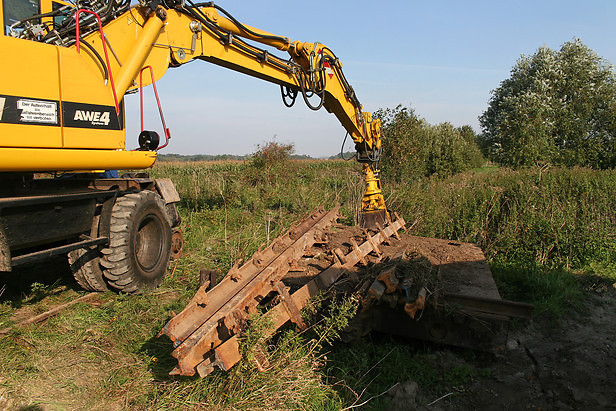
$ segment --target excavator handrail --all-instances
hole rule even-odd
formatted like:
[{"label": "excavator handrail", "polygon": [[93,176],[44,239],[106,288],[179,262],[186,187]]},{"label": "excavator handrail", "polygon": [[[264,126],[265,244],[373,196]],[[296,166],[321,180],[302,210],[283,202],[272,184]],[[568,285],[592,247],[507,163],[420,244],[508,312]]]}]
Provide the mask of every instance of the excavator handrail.
[{"label": "excavator handrail", "polygon": [[119,115],[119,104],[115,87],[112,70],[110,69],[110,65],[102,23],[100,17],[96,12],[82,8],[77,10],[75,16],[76,22],[76,49],[77,53],[80,53],[80,34],[79,17],[80,13],[84,13],[94,15],[97,21],[101,38],[103,50],[104,50],[105,61],[109,75],[116,110],[116,114]]},{"label": "excavator handrail", "polygon": [[143,67],[140,71],[139,76],[140,81],[139,83],[140,105],[141,129],[142,133],[144,131],[143,98],[143,80],[142,75],[144,70],[149,69],[151,77],[153,89],[159,112],[166,140],[165,143],[157,147],[156,150],[157,151],[167,146],[171,137],[169,128],[167,128],[163,113],[162,107],[155,82],[153,68],[149,65]]}]

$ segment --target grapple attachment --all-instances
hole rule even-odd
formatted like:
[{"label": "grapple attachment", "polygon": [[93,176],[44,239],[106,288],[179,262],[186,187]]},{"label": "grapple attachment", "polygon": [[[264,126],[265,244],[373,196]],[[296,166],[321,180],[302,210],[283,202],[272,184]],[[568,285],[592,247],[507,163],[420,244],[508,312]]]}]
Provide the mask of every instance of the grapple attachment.
[{"label": "grapple attachment", "polygon": [[390,221],[390,217],[386,207],[380,184],[380,180],[378,177],[378,170],[373,170],[372,166],[368,164],[364,164],[363,170],[365,182],[365,191],[362,200],[361,212],[359,213],[358,220],[359,225],[364,228],[375,229],[380,225],[383,226]]},{"label": "grapple attachment", "polygon": [[389,212],[385,209],[378,209],[371,211],[361,211],[358,216],[358,223],[362,228],[373,229],[377,229],[379,225],[385,226],[390,219],[389,216]]}]

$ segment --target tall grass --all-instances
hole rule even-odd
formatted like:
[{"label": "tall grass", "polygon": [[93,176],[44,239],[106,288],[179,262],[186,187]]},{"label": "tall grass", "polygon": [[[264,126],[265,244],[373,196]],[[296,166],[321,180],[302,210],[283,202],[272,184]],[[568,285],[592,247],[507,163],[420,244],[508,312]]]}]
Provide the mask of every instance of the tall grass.
[{"label": "tall grass", "polygon": [[266,167],[259,167],[250,162],[207,163],[162,163],[153,169],[153,175],[172,177],[182,197],[180,206],[187,249],[191,250],[191,265],[200,264],[223,270],[228,269],[236,259],[249,257],[262,243],[267,243],[303,215],[320,206],[330,207],[343,202],[342,214],[351,223],[360,202],[360,197],[363,187],[358,166],[352,167],[341,161],[286,161]]},{"label": "tall grass", "polygon": [[[140,296],[125,296],[105,292],[95,304],[80,304],[39,326],[17,330],[0,342],[0,396],[11,398],[14,406],[39,404],[56,408],[153,409],[338,409],[381,392],[408,377],[441,391],[473,376],[476,371],[465,368],[437,371],[438,360],[428,352],[418,360],[414,348],[381,341],[348,348],[328,348],[344,311],[324,309],[326,318],[302,335],[289,330],[280,339],[277,349],[265,347],[271,366],[261,374],[249,360],[227,374],[220,372],[203,379],[170,377],[166,374],[174,365],[171,342],[154,337],[173,312],[180,312],[197,288],[199,267],[226,271],[238,258],[246,258],[304,214],[319,206],[331,207],[342,202],[346,222],[352,224],[363,190],[359,164],[340,161],[288,161],[261,168],[250,162],[202,163],[161,163],[152,170],[153,177],[172,177],[181,195],[180,211],[186,244],[186,256],[173,264],[160,290]],[[444,178],[429,178],[403,182],[383,181],[387,204],[414,224],[413,234],[472,242],[483,246],[505,298],[534,302],[542,310],[558,313],[582,297],[578,280],[585,273],[613,280],[616,266],[616,172],[579,169],[529,169],[518,171],[488,168]],[[41,310],[39,294],[45,292],[44,302],[52,292],[37,285],[30,295],[0,302],[0,327],[10,324],[16,307]],[[68,290],[59,296],[68,300],[77,294]],[[333,350],[327,362],[324,357],[328,349]],[[248,338],[244,349],[250,349],[252,339]]]},{"label": "tall grass", "polygon": [[[616,279],[616,172],[577,168],[530,168],[516,171],[502,168],[488,167],[444,178],[434,177],[402,181],[384,176],[383,186],[388,206],[414,223],[413,234],[477,243],[484,250],[505,297],[537,303],[538,312],[549,311],[558,314],[581,297],[570,280],[572,273],[590,273],[605,278]],[[350,224],[358,209],[363,187],[358,164],[339,161],[286,161],[263,167],[255,166],[254,162],[204,163],[163,163],[154,169],[155,174],[169,176],[176,182],[183,199],[181,205],[188,248],[193,250],[190,258],[181,263],[184,271],[194,271],[199,264],[226,271],[237,258],[246,258],[304,213],[320,205],[328,207],[344,201],[343,213]]]},{"label": "tall grass", "polygon": [[552,269],[585,270],[608,275],[616,266],[616,215],[613,210],[616,205],[616,172],[573,168],[557,168],[551,169],[531,168],[523,170],[496,169],[483,173],[462,173],[444,180],[431,179],[412,185],[398,184],[391,188],[396,194],[390,198],[389,206],[403,210],[409,218],[417,218],[416,232],[421,235],[436,236],[478,243],[492,261],[527,267],[541,266]]},{"label": "tall grass", "polygon": [[[551,269],[583,270],[609,276],[616,265],[616,171],[598,171],[580,168],[532,168],[516,171],[508,169],[488,168],[444,178],[428,178],[405,182],[391,181],[384,175],[383,187],[388,206],[411,222],[417,220],[413,230],[415,234],[470,242],[480,245],[490,260],[502,264],[514,263],[521,267],[543,267]],[[184,217],[188,248],[199,248],[203,246],[223,246],[232,253],[230,260],[247,255],[263,241],[272,238],[299,216],[320,205],[328,207],[344,202],[343,213],[350,224],[359,205],[363,185],[357,164],[338,161],[283,162],[267,168],[254,167],[251,163],[200,164],[196,163],[171,164],[163,163],[153,170],[156,175],[171,176],[182,196],[181,210]]]}]

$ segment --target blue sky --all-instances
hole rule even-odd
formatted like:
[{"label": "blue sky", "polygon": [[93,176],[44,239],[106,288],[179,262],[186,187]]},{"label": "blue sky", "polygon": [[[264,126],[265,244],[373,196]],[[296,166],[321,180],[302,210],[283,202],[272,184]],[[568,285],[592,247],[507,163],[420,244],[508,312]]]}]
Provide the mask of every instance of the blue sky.
[{"label": "blue sky", "polygon": [[[346,76],[367,111],[395,107],[400,104],[413,108],[417,114],[431,123],[450,122],[457,126],[468,124],[480,132],[477,118],[486,109],[490,94],[508,74],[521,54],[532,54],[542,45],[555,49],[575,37],[612,63],[616,63],[616,2],[607,0],[566,1],[422,1],[322,1],[306,2],[275,0],[248,2],[236,0],[216,2],[244,23],[295,40],[324,43],[334,51],[343,63]],[[162,153],[199,154],[245,154],[253,152],[257,144],[274,139],[283,143],[294,143],[298,153],[314,156],[328,156],[338,152],[345,132],[335,117],[324,110],[312,112],[299,100],[291,110],[282,105],[278,86],[197,60],[177,69],[172,69],[157,83],[167,122],[173,137],[171,143]],[[129,149],[138,134],[138,98],[131,96],[127,100],[127,140]],[[153,104],[145,128],[161,130]]]}]

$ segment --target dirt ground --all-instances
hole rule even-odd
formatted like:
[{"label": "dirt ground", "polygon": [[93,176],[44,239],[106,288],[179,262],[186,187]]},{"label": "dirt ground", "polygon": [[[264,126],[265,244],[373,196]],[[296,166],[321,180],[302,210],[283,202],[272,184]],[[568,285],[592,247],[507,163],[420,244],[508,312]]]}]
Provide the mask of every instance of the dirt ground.
[{"label": "dirt ground", "polygon": [[[429,354],[431,361],[444,372],[465,365],[477,370],[479,377],[440,398],[428,397],[429,387],[422,387],[413,381],[399,381],[399,385],[387,394],[390,409],[395,410],[587,410],[616,410],[616,284],[596,287],[591,292],[582,313],[574,313],[557,324],[537,315],[530,321],[520,321],[511,326],[505,340],[506,345],[494,353],[479,353],[475,356],[461,355],[459,349],[442,347]],[[478,282],[486,281],[484,276],[473,277],[472,272],[490,270],[476,247],[453,242],[439,242],[403,235],[400,240],[394,240],[380,247],[385,256],[399,255],[402,250],[422,253],[434,265],[441,265],[444,276],[441,281],[451,281],[452,276],[459,275],[458,286],[470,289]],[[354,228],[331,234],[328,247],[348,248],[348,234],[356,235],[357,242],[361,243],[361,232]],[[450,264],[454,260],[461,264]]]},{"label": "dirt ground", "polygon": [[469,365],[486,371],[488,375],[477,379],[467,386],[434,403],[422,394],[422,388],[412,381],[404,381],[389,394],[392,410],[467,410],[616,410],[616,347],[616,290],[607,288],[596,293],[588,306],[588,311],[564,321],[556,328],[537,321],[510,333],[506,349],[502,354],[481,357],[474,361],[467,361],[453,351],[444,350],[434,354],[441,367],[448,368]]},{"label": "dirt ground", "polygon": [[[588,305],[588,312],[568,319],[555,328],[537,322],[510,334],[507,351],[501,356],[496,357],[489,366],[492,377],[476,381],[464,395],[459,396],[459,404],[485,409],[536,409],[581,410],[616,409],[616,383],[614,379],[616,372],[616,290],[607,288],[597,293]],[[452,409],[457,407],[453,402]]]}]

